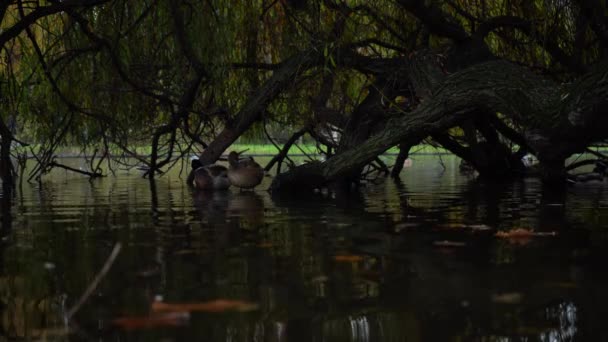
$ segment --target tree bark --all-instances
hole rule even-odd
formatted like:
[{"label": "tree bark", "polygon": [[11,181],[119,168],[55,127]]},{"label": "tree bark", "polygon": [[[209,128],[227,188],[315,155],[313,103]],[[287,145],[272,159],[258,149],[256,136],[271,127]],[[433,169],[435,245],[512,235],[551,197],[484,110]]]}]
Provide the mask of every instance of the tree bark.
[{"label": "tree bark", "polygon": [[544,174],[550,182],[563,177],[559,166],[565,158],[592,142],[606,138],[608,132],[605,128],[608,120],[602,110],[608,103],[608,63],[604,63],[567,88],[563,88],[552,82],[532,73],[524,68],[505,61],[493,61],[475,65],[447,77],[443,83],[433,90],[433,96],[423,101],[417,109],[401,117],[389,121],[384,130],[361,144],[316,165],[297,168],[276,177],[271,187],[273,191],[320,187],[345,175],[369,162],[392,146],[406,139],[421,139],[433,133],[442,131],[460,124],[473,112],[494,113],[500,112],[524,128],[526,141],[547,169],[558,168]]},{"label": "tree bark", "polygon": [[236,117],[229,122],[223,130],[209,145],[201,154],[199,159],[204,166],[215,162],[228,147],[254,123],[259,120],[267,105],[271,101],[284,89],[295,80],[298,75],[307,70],[310,66],[314,65],[320,56],[315,51],[309,50],[300,53],[290,58],[281,65],[273,74],[248,100],[240,110]]},{"label": "tree bark", "polygon": [[288,140],[284,145],[277,155],[275,155],[272,159],[264,168],[266,172],[270,171],[275,164],[277,164],[277,174],[280,173],[281,165],[283,161],[287,156],[290,149],[295,142],[307,132],[308,128],[306,127],[294,133]]},{"label": "tree bark", "polygon": [[14,180],[13,169],[11,160],[10,151],[13,139],[12,134],[9,129],[0,117],[0,178],[3,184],[3,188],[12,188],[14,185]]},{"label": "tree bark", "polygon": [[399,153],[395,161],[395,163],[391,171],[391,177],[395,178],[399,178],[400,174],[404,167],[405,162],[409,156],[409,152],[411,148],[411,145],[407,143],[401,143],[399,146]]}]

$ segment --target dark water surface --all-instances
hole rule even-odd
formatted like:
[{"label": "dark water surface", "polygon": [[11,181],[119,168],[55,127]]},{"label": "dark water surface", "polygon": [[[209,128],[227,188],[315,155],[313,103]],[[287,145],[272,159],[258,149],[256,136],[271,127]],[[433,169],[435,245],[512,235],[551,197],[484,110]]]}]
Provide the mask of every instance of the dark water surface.
[{"label": "dark water surface", "polygon": [[[136,172],[92,181],[58,170],[38,184],[24,183],[14,200],[9,221],[4,209],[0,262],[0,340],[203,341],[608,341],[608,272],[608,183],[570,186],[564,195],[542,188],[538,180],[528,179],[506,184],[489,184],[458,174],[457,159],[444,156],[445,172],[436,157],[420,155],[397,183],[389,179],[347,195],[319,194],[311,198],[296,194],[288,198],[271,197],[266,191],[270,177],[254,192],[192,193],[176,171],[157,180],[153,187]],[[107,272],[80,308],[68,319],[69,313],[103,267],[118,242],[122,248]],[[496,238],[495,231],[522,228],[558,235],[512,240]],[[167,303],[192,304],[170,313],[153,311],[151,303],[157,298]],[[77,167],[81,161],[68,161]],[[219,299],[233,302],[210,302]]]}]

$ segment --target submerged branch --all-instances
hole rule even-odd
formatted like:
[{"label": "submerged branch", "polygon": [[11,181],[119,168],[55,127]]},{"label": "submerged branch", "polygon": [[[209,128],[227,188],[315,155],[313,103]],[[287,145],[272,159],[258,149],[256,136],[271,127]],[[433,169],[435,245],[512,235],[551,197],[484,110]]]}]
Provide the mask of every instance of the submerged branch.
[{"label": "submerged branch", "polygon": [[66,314],[67,319],[70,320],[74,315],[81,307],[91,295],[108,272],[115,261],[122,248],[122,244],[119,242],[115,244],[113,249],[102,268],[92,281],[76,303],[70,308]]},{"label": "submerged branch", "polygon": [[52,162],[48,164],[49,169],[50,168],[55,167],[63,169],[88,176],[91,178],[97,178],[104,177],[106,176],[101,173],[97,171],[99,170],[95,170],[92,172],[87,171],[74,168],[73,168],[69,166],[52,161]]},{"label": "submerged branch", "polygon": [[[281,165],[283,161],[287,156],[290,149],[295,142],[307,132],[308,128],[303,128],[293,134],[283,146],[279,153],[273,157],[271,161],[265,166],[264,170],[268,172],[275,165],[273,164],[278,164],[277,169],[277,174],[280,173]],[[292,163],[293,166],[293,162]]]}]

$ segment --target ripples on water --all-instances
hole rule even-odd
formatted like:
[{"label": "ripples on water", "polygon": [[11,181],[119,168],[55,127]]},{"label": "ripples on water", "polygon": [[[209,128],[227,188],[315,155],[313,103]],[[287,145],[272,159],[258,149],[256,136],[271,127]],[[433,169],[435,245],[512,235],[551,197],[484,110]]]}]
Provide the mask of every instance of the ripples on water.
[{"label": "ripples on water", "polygon": [[[399,182],[388,180],[364,186],[360,192],[276,198],[264,191],[272,180],[268,178],[255,192],[193,193],[175,171],[157,180],[153,187],[135,172],[92,182],[58,170],[39,184],[22,184],[4,226],[0,264],[0,339],[191,341],[437,341],[460,340],[497,341],[607,341],[608,331],[603,319],[607,313],[606,278],[608,211],[607,184],[572,186],[561,196],[542,188],[537,180],[529,179],[503,184],[487,184],[458,174],[457,159],[443,156],[444,170],[436,157],[418,157]],[[188,321],[176,327],[154,326],[127,331],[112,324],[117,317],[149,317],[150,303],[158,296],[171,303],[199,303],[217,299],[231,299],[257,303],[256,311],[217,313],[192,312]],[[67,324],[66,314],[99,272],[117,241],[124,248],[91,297]],[[557,236],[510,242],[496,239],[493,232],[514,228],[559,232]],[[470,229],[489,226],[492,230]]]}]

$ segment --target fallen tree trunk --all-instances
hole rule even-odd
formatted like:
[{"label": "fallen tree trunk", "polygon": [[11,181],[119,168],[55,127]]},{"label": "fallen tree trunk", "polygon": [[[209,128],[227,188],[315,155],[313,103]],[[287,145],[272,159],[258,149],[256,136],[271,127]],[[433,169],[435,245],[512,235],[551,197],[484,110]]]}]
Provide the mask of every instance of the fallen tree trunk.
[{"label": "fallen tree trunk", "polygon": [[[198,158],[202,164],[207,165],[216,162],[223,152],[255,122],[260,120],[262,114],[269,103],[291,84],[296,83],[297,77],[312,67],[323,65],[324,57],[318,52],[324,49],[309,49],[291,57],[274,69],[273,74],[255,93],[251,95],[235,117],[228,122],[223,130],[205,149]],[[443,76],[437,71],[437,67],[428,61],[434,56],[421,52],[409,65],[405,64],[408,60],[407,58],[376,59],[359,55],[348,48],[338,49],[333,52],[333,57],[337,65],[354,69],[366,74],[392,74],[395,78],[406,77],[410,74],[416,75],[417,89],[423,92]],[[424,69],[429,67],[433,70]]]},{"label": "fallen tree trunk", "polygon": [[11,145],[13,141],[13,137],[9,129],[0,117],[0,181],[1,179],[4,187],[14,187],[14,171],[12,165],[10,153]]},{"label": "fallen tree trunk", "polygon": [[568,156],[594,141],[608,136],[608,132],[605,128],[608,118],[601,112],[608,100],[608,62],[587,74],[569,87],[562,87],[521,67],[505,61],[492,61],[471,66],[449,76],[413,111],[388,122],[385,129],[359,145],[346,150],[322,163],[298,167],[276,177],[271,187],[271,191],[287,191],[295,189],[312,189],[336,180],[363,166],[391,147],[405,140],[416,141],[424,138],[431,134],[443,131],[460,124],[473,112],[494,113],[499,112],[525,128],[524,137],[541,162],[541,173],[545,181],[557,181],[565,178],[564,161]]},{"label": "fallen tree trunk", "polygon": [[240,110],[236,117],[229,122],[223,130],[209,145],[200,156],[200,160],[203,165],[207,165],[215,162],[228,147],[254,123],[259,120],[269,102],[275,99],[277,95],[296,79],[297,75],[303,72],[316,63],[320,56],[315,51],[309,50],[292,57],[282,64],[277,70],[273,71],[273,75],[252,95]]},{"label": "fallen tree trunk", "polygon": [[[205,149],[198,158],[202,165],[208,165],[213,163],[218,160],[222,153],[242,135],[254,123],[259,120],[262,114],[270,101],[274,100],[278,94],[297,78],[297,76],[319,61],[319,56],[317,52],[310,50],[300,53],[290,58],[273,71],[273,75],[251,96],[240,110],[236,117],[230,120],[222,131]],[[188,184],[192,184],[193,174],[191,170],[187,179]]]}]

